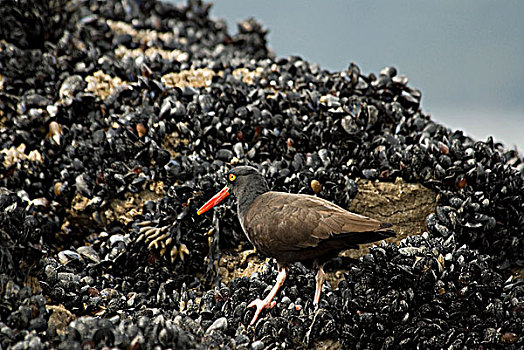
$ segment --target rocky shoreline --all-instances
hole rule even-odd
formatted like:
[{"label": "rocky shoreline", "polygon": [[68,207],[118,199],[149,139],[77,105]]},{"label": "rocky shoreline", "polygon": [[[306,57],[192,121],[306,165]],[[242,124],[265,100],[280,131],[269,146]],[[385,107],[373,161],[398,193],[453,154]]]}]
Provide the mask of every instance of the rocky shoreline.
[{"label": "rocky shoreline", "polygon": [[[0,349],[66,349],[109,348],[132,349],[193,348],[269,349],[274,348],[445,348],[520,349],[524,343],[524,165],[521,154],[495,142],[474,140],[439,124],[420,109],[421,94],[393,66],[365,76],[353,62],[341,72],[329,72],[298,57],[276,57],[267,46],[265,28],[253,18],[239,23],[238,34],[229,35],[225,21],[208,17],[212,5],[196,1],[175,5],[152,1],[51,1],[45,4],[5,0],[0,15]],[[263,312],[255,326],[248,326],[254,310],[246,308],[249,301],[266,293],[276,278],[276,264],[245,252],[250,247],[236,219],[232,200],[200,218],[195,210],[221,187],[226,170],[233,164],[248,164],[259,167],[274,190],[315,194],[360,213],[390,217],[401,238],[340,256],[326,267],[331,275],[318,308],[312,306],[315,272],[294,264],[274,308]]]}]

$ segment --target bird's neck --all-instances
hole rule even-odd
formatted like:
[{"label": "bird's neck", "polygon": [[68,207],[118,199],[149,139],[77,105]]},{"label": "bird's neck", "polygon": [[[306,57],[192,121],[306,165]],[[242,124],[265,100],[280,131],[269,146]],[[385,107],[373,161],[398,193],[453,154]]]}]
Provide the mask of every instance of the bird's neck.
[{"label": "bird's neck", "polygon": [[240,217],[244,217],[245,213],[253,203],[256,198],[260,195],[269,191],[268,184],[264,182],[259,184],[258,183],[255,187],[251,187],[238,194],[237,199],[237,212]]}]

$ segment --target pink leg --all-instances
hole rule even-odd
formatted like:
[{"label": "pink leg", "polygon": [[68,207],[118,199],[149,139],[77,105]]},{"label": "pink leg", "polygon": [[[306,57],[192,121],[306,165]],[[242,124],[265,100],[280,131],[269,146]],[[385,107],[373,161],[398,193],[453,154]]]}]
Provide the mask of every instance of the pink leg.
[{"label": "pink leg", "polygon": [[323,284],[325,280],[325,274],[322,268],[323,267],[319,267],[315,280],[316,280],[316,287],[314,299],[314,305],[318,305],[322,289]]},{"label": "pink leg", "polygon": [[271,308],[275,306],[276,302],[272,300],[275,296],[279,289],[283,284],[287,275],[288,269],[287,267],[283,267],[279,266],[279,272],[277,277],[276,282],[269,294],[268,294],[264,300],[257,299],[251,302],[248,306],[249,307],[257,306],[257,309],[250,324],[253,325],[256,321],[259,315],[264,308]]}]

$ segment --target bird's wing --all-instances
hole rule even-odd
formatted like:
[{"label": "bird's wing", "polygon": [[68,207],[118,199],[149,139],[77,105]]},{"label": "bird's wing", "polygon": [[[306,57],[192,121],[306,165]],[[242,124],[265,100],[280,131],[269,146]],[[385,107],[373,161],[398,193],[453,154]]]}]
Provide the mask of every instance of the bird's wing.
[{"label": "bird's wing", "polygon": [[[244,224],[253,240],[257,242],[262,250],[268,249],[272,251],[279,250],[298,250],[303,248],[314,247],[323,241],[342,233],[360,233],[376,231],[384,227],[379,221],[349,212],[334,204],[317,197],[276,192],[269,192],[258,197],[246,214]],[[354,237],[355,243],[359,243],[359,237],[366,234],[359,234]]]}]

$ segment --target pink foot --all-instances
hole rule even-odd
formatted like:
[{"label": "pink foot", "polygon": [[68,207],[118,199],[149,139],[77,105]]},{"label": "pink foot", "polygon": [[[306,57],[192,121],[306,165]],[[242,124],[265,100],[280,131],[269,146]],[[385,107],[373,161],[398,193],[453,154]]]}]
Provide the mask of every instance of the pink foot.
[{"label": "pink foot", "polygon": [[273,299],[281,286],[284,282],[288,271],[288,267],[281,266],[279,263],[279,272],[277,276],[276,282],[271,290],[264,300],[257,299],[251,302],[248,306],[249,307],[257,306],[257,309],[253,318],[250,325],[253,325],[256,321],[259,315],[264,308],[270,308],[275,307],[276,303]]},{"label": "pink foot", "polygon": [[276,301],[267,300],[255,299],[247,306],[250,307],[256,306],[258,308],[257,309],[250,324],[251,325],[253,325],[256,321],[259,315],[265,307],[266,308],[272,308],[276,305]]}]

